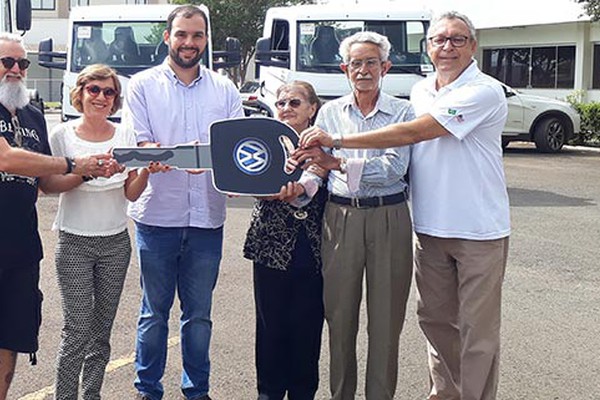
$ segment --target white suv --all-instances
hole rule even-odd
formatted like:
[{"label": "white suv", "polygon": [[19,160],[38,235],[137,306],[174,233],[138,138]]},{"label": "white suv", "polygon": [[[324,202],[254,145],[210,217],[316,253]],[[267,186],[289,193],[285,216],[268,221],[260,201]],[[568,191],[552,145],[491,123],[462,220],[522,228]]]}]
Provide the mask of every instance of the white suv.
[{"label": "white suv", "polygon": [[504,149],[512,141],[533,141],[540,152],[549,153],[557,152],[572,138],[574,133],[580,131],[580,116],[570,104],[566,102],[544,97],[528,95],[518,92],[502,83],[508,103],[508,116],[502,138],[502,145]]}]

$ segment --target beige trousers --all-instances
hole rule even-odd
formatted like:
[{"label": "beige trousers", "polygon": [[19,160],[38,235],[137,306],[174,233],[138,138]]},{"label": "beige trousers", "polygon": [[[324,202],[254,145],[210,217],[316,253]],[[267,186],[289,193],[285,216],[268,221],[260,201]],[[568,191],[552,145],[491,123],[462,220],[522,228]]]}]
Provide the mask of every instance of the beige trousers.
[{"label": "beige trousers", "polygon": [[325,211],[322,248],[325,316],[328,325],[330,348],[330,387],[332,400],[354,400],[357,383],[356,339],[359,325],[359,310],[362,297],[363,278],[366,274],[366,300],[368,323],[368,351],[365,394],[367,400],[392,400],[396,387],[399,338],[405,318],[405,310],[412,278],[412,224],[406,203],[375,208],[359,209],[328,202]]},{"label": "beige trousers", "polygon": [[492,400],[496,398],[499,370],[501,306],[501,292],[508,252],[508,237],[496,240],[480,241],[438,238],[418,233],[415,256],[418,297],[418,317],[420,326],[428,342],[430,377],[430,400]]}]

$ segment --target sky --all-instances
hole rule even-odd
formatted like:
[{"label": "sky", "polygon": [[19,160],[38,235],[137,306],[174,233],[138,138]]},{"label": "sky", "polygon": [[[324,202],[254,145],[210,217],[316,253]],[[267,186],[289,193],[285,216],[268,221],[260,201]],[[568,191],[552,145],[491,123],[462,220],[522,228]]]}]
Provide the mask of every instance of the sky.
[{"label": "sky", "polygon": [[[373,4],[386,3],[398,4],[407,3],[411,8],[423,6],[435,11],[442,11],[455,10],[463,13],[470,17],[477,28],[501,26],[514,26],[543,23],[563,22],[567,20],[574,21],[582,18],[583,10],[582,5],[569,0],[441,0],[358,0],[359,3]],[[357,1],[353,0],[327,0],[331,4],[343,4],[347,6]]]}]

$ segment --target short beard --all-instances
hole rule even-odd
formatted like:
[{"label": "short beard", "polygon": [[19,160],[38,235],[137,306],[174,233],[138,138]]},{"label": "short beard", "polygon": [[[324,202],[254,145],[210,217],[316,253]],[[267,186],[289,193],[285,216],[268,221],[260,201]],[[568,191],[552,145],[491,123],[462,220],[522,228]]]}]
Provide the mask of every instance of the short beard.
[{"label": "short beard", "polygon": [[203,56],[203,52],[198,52],[196,56],[192,60],[187,61],[180,57],[178,51],[174,50],[170,48],[169,51],[169,56],[175,64],[184,69],[188,69],[195,68],[198,64]]},{"label": "short beard", "polygon": [[18,109],[25,107],[30,101],[29,93],[23,79],[15,82],[13,81],[8,81],[6,74],[0,82],[0,103],[10,111],[14,113]]}]

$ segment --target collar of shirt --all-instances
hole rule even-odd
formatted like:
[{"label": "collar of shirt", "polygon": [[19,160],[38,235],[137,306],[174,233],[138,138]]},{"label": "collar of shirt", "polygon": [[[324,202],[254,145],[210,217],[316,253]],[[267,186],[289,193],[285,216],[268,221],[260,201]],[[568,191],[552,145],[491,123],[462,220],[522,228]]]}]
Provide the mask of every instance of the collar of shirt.
[{"label": "collar of shirt", "polygon": [[177,76],[176,74],[170,66],[168,62],[170,60],[168,56],[159,67],[159,68],[171,82],[175,85],[179,84],[183,86],[190,87],[197,85],[200,81],[205,73],[203,66],[199,63],[199,70],[198,77],[192,81],[189,85],[184,84]]},{"label": "collar of shirt", "polygon": [[391,103],[390,97],[385,96],[380,90],[377,101],[374,108],[367,116],[363,116],[355,101],[355,98],[353,94],[350,94],[342,98],[342,107],[346,112],[350,109],[357,113],[365,119],[372,117],[378,112],[381,112],[389,115],[393,115],[395,111]]},{"label": "collar of shirt", "polygon": [[455,89],[462,86],[467,83],[472,81],[475,76],[480,72],[478,66],[477,62],[474,58],[467,68],[460,74],[456,80],[445,86],[439,90],[436,89],[436,74],[432,75],[431,77],[427,78],[429,80],[425,87],[427,91],[431,94],[435,95],[439,93],[445,93]]}]

